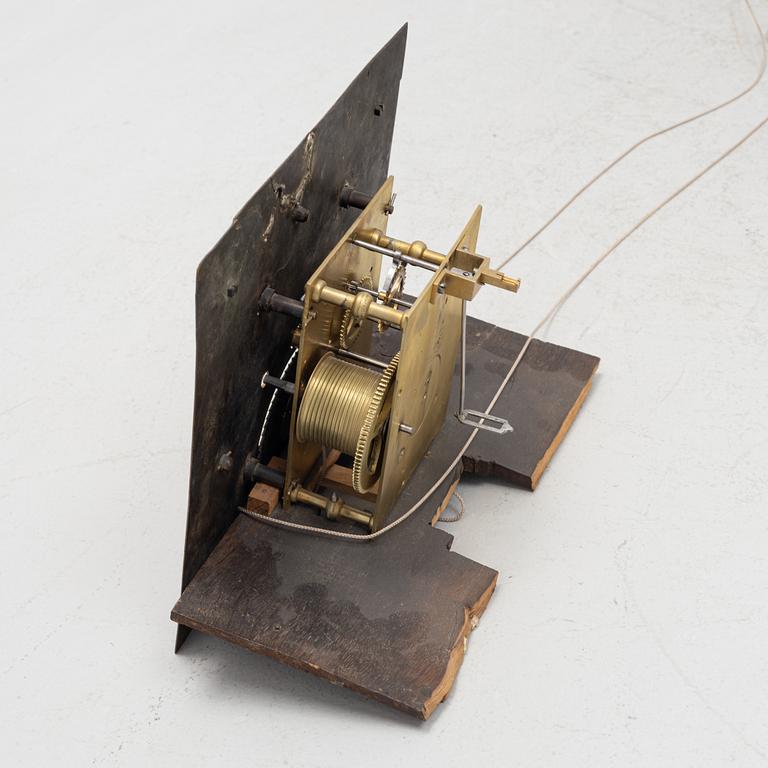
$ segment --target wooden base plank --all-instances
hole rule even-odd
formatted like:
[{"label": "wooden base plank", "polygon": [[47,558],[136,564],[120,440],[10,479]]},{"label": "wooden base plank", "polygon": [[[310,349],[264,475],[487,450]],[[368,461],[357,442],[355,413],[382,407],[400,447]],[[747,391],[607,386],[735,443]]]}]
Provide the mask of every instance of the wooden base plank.
[{"label": "wooden base plank", "polygon": [[[451,551],[452,535],[431,526],[463,471],[461,462],[418,511],[405,522],[377,540],[363,543],[329,539],[279,528],[239,516],[174,606],[171,618],[183,625],[207,632],[349,688],[425,720],[450,690],[464,655],[467,637],[488,603],[498,576],[496,571]],[[512,436],[481,432],[465,459],[464,467],[533,488],[582,403],[598,361],[595,357],[539,341],[533,345],[496,410],[516,427]],[[521,346],[525,337],[470,319],[468,351],[468,386],[479,407],[485,407]],[[425,493],[455,457],[466,439],[467,428],[455,419],[451,405],[443,428],[392,509],[391,520],[400,515]],[[325,527],[340,527],[297,505],[288,511],[278,507],[274,516]]]},{"label": "wooden base plank", "polygon": [[[464,655],[465,639],[486,606],[496,582],[497,573],[448,551],[444,534],[426,542],[397,540],[405,547],[398,553],[361,544],[345,544],[345,552],[338,552],[338,542],[315,539],[310,547],[297,546],[297,534],[263,525],[243,516],[236,520],[173,610],[172,619],[344,686],[425,720],[449,691]],[[421,570],[416,552],[429,560],[429,570]]]}]

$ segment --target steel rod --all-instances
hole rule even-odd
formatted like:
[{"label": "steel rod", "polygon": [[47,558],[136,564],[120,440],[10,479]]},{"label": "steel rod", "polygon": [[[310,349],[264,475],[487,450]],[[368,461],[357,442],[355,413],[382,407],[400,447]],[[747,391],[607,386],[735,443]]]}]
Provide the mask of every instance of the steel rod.
[{"label": "steel rod", "polygon": [[267,385],[274,387],[292,395],[294,392],[294,383],[283,379],[279,377],[272,376],[266,372],[261,379],[261,388],[264,389]]},{"label": "steel rod", "polygon": [[365,363],[385,370],[389,364],[388,362],[384,362],[368,356],[348,350],[342,348],[329,343],[318,343],[318,346],[328,349],[343,357]]},{"label": "steel rod", "polygon": [[[376,298],[380,298],[381,296],[380,292],[355,283],[354,288],[355,291],[361,291],[370,295]],[[404,301],[395,297],[393,297],[389,300],[396,305],[409,309],[414,305],[410,302]]]},{"label": "steel rod", "polygon": [[426,261],[405,255],[399,251],[389,249],[360,240],[352,239],[350,242],[355,245],[410,265],[416,266],[434,272],[440,268],[436,265]]},{"label": "steel rod", "polygon": [[260,299],[260,304],[261,308],[267,311],[275,311],[292,316],[298,319],[303,318],[303,302],[297,300],[277,293],[275,290],[267,286],[262,293]]}]

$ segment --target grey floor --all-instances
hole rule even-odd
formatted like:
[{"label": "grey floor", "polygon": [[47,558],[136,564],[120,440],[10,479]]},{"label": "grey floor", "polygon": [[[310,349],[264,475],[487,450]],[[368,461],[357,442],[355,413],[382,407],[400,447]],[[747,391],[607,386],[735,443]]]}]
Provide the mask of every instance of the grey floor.
[{"label": "grey floor", "polygon": [[[591,174],[640,136],[726,98],[748,84],[759,65],[759,46],[743,5],[736,0],[449,3],[108,3],[85,0],[75,3],[5,2],[0,9],[0,296],[0,444],[1,746],[3,765],[345,765],[754,766],[768,763],[768,429],[768,301],[768,128],[648,224],[608,260],[557,317],[546,338],[602,356],[601,370],[584,409],[534,495],[482,481],[462,484],[468,513],[452,527],[456,550],[500,570],[499,588],[475,634],[451,697],[423,725],[296,671],[197,634],[176,657],[168,611],[178,595],[191,432],[195,266],[242,205],[403,19],[412,22],[391,165],[399,195],[393,230],[446,248],[477,202],[485,204],[480,251],[496,259],[509,253]],[[662,139],[623,164],[507,269],[525,282],[517,297],[486,290],[472,308],[474,315],[526,332],[573,277],[648,209],[768,113],[768,81],[732,108]],[[763,25],[768,27],[768,1],[754,0]]]}]

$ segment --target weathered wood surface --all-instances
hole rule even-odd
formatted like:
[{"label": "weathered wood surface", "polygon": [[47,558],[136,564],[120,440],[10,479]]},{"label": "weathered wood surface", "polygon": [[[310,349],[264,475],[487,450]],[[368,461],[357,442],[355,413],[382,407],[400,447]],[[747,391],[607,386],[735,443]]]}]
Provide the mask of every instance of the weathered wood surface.
[{"label": "weathered wood surface", "polygon": [[[406,40],[406,27],[402,28],[363,70],[325,116],[235,217],[233,225],[198,267],[196,294],[197,352],[190,488],[182,583],[183,591],[231,524],[249,489],[242,473],[251,452],[255,449],[270,393],[259,388],[260,377],[266,369],[279,372],[286,361],[295,322],[283,315],[253,311],[266,285],[290,297],[302,296],[304,283],[355,218],[357,211],[339,207],[339,195],[346,182],[363,191],[378,189],[386,179]],[[310,214],[305,222],[293,214],[298,204]],[[189,631],[181,626],[177,636],[178,649]]]},{"label": "weathered wood surface", "polygon": [[[277,528],[242,516],[235,520],[212,555],[191,582],[172,612],[174,621],[205,631],[352,689],[421,718],[427,718],[449,690],[463,658],[465,639],[491,596],[498,573],[449,550],[453,536],[429,526],[462,471],[461,461],[418,512],[397,528],[370,543],[345,542]],[[538,341],[533,344],[495,412],[509,418],[516,431],[510,435],[479,434],[463,465],[532,488],[583,399],[598,361],[595,357]],[[473,405],[484,409],[520,347],[525,337],[470,319],[468,342],[468,383]],[[429,488],[455,458],[469,431],[449,411],[445,425],[393,509],[390,520],[402,514]],[[274,515],[319,526],[335,526],[308,509],[292,508],[290,514],[278,507]]]},{"label": "weathered wood surface", "polygon": [[255,484],[249,493],[246,508],[249,510],[265,516],[270,516],[280,502],[280,489],[260,482]]},{"label": "weathered wood surface", "polygon": [[[479,476],[492,477],[533,491],[553,455],[571,425],[591,386],[593,376],[599,364],[599,358],[571,349],[535,340],[531,344],[511,383],[502,394],[493,412],[508,418],[515,431],[510,435],[501,436],[485,431],[480,432],[464,456],[464,470]],[[470,387],[466,406],[484,411],[526,340],[524,335],[507,331],[478,321],[468,323],[468,345],[473,350],[468,362],[468,381],[476,382]],[[461,430],[461,425],[448,422],[448,428]],[[449,407],[456,409],[458,402],[457,396]]]}]

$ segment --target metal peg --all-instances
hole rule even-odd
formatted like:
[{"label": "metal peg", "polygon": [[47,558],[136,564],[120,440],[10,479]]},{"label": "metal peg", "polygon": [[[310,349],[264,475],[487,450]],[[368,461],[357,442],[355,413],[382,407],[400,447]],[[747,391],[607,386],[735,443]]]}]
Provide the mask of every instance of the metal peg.
[{"label": "metal peg", "polygon": [[263,390],[267,386],[271,386],[281,390],[289,394],[293,395],[295,387],[294,383],[280,379],[282,378],[272,376],[265,372],[261,380],[261,387]]},{"label": "metal peg", "polygon": [[303,303],[295,299],[279,294],[268,285],[264,289],[259,300],[259,304],[262,310],[269,311],[275,311],[301,319],[303,315]]},{"label": "metal peg", "polygon": [[339,202],[340,207],[345,208],[353,207],[359,209],[365,209],[372,200],[372,196],[355,189],[349,185],[345,185],[342,190],[340,195]]}]

